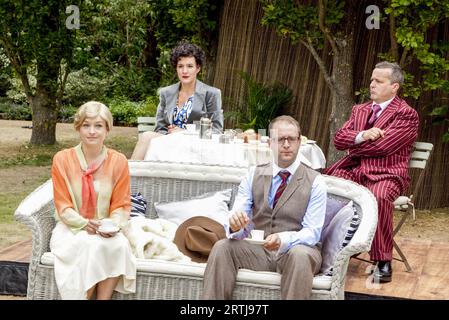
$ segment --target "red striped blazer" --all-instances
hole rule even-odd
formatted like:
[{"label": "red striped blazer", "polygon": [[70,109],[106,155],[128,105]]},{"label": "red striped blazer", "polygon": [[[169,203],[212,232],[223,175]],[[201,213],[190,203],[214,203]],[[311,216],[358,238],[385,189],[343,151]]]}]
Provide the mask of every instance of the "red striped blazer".
[{"label": "red striped blazer", "polygon": [[367,103],[354,106],[349,120],[345,123],[343,127],[337,131],[334,138],[335,149],[349,151],[346,156],[324,171],[324,173],[331,175],[335,170],[340,168],[352,170],[361,177],[363,176],[372,181],[378,181],[388,179],[395,179],[400,183],[403,192],[407,187],[410,180],[408,172],[408,166],[413,144],[417,137],[419,124],[419,118],[417,112],[412,108],[402,99],[396,96],[392,101],[382,112],[379,118],[375,121],[374,126],[379,128],[385,131],[385,136],[375,141],[366,141],[359,144],[354,143],[356,135],[364,129],[371,111],[372,100]]}]

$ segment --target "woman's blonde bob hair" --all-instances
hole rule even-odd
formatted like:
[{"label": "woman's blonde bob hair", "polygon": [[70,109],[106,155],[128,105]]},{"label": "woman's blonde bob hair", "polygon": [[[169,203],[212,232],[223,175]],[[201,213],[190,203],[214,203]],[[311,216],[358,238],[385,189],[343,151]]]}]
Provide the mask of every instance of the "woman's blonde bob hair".
[{"label": "woman's blonde bob hair", "polygon": [[89,101],[79,107],[74,117],[74,125],[76,130],[79,130],[81,126],[86,118],[95,118],[99,116],[106,122],[107,130],[110,131],[113,125],[113,118],[111,113],[108,107],[100,102],[94,101]]}]

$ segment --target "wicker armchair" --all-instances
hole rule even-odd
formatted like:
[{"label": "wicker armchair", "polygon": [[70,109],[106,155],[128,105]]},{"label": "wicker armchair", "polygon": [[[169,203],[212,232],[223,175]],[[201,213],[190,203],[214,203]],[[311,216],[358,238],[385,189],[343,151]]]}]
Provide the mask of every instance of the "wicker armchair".
[{"label": "wicker armchair", "polygon": [[[153,202],[184,200],[208,192],[232,188],[236,191],[241,178],[246,174],[247,168],[141,161],[130,161],[131,185],[131,192],[141,192],[148,201],[147,216],[151,218],[156,217]],[[51,232],[55,225],[51,181],[47,181],[28,196],[19,206],[15,213],[16,219],[27,225],[32,231],[33,237],[31,258],[29,268],[27,298],[32,299],[58,299],[59,295],[54,278],[53,257],[49,250],[49,243]],[[333,276],[318,275],[314,277],[312,299],[344,299],[344,287],[349,260],[352,255],[369,250],[377,224],[377,206],[375,198],[367,189],[350,181],[324,175],[327,184],[329,196],[353,200],[356,208],[361,217],[361,222],[350,243],[339,252],[333,267]],[[202,288],[202,280],[205,264],[189,264],[156,260],[138,259],[137,274],[137,290],[135,294],[124,295],[116,292],[113,296],[114,299],[199,299]],[[273,272],[259,272],[243,269],[238,274],[233,299],[280,299],[280,275]]]}]

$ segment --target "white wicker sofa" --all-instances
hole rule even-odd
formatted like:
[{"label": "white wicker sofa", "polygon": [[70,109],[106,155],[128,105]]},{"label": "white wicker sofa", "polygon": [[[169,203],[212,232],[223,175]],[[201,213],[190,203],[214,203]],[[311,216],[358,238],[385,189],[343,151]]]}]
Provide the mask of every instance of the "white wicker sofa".
[{"label": "white wicker sofa", "polygon": [[[141,192],[148,201],[147,216],[151,218],[156,217],[153,202],[160,201],[164,202],[189,199],[207,192],[232,188],[236,190],[241,178],[246,174],[246,168],[142,161],[129,161],[131,177],[131,192]],[[32,299],[58,299],[59,295],[54,278],[53,257],[48,251],[51,232],[55,224],[51,181],[47,181],[27,197],[19,206],[15,213],[16,219],[27,225],[32,231],[32,254],[29,267],[27,298]],[[344,299],[344,287],[349,260],[352,255],[369,250],[377,224],[377,205],[374,197],[367,189],[349,181],[324,175],[328,188],[329,197],[343,198],[354,201],[355,206],[361,218],[360,224],[350,243],[340,251],[334,263],[332,276],[316,275],[313,284],[313,299]],[[113,299],[199,299],[202,288],[202,279],[204,271],[204,264],[189,264],[156,260],[138,259],[137,278],[137,290],[135,294],[125,295],[114,293]],[[259,272],[243,269],[239,271],[233,299],[280,299],[280,275],[273,272]]]}]

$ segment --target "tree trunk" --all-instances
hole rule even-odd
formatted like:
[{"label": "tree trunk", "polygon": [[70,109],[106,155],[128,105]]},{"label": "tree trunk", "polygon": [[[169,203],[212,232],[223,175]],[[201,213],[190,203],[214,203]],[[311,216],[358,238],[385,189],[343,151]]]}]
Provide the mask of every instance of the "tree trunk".
[{"label": "tree trunk", "polygon": [[213,85],[213,80],[215,79],[216,65],[217,52],[219,40],[219,26],[221,25],[220,20],[222,16],[224,7],[224,1],[215,0],[209,3],[214,6],[215,6],[215,10],[210,14],[209,19],[213,21],[216,21],[216,25],[215,29],[204,34],[202,36],[208,44],[208,48],[203,48],[206,52],[206,69],[204,75],[206,83]]},{"label": "tree trunk", "polygon": [[144,50],[143,48],[144,64],[145,68],[152,71],[152,77],[158,84],[161,78],[161,73],[159,69],[157,60],[160,55],[160,51],[157,45],[157,40],[155,34],[155,25],[150,15],[148,15],[146,19],[147,28],[146,29],[146,44]]},{"label": "tree trunk", "polygon": [[353,88],[353,37],[352,32],[341,37],[335,37],[336,43],[339,49],[333,56],[332,78],[334,79],[334,84],[335,90],[332,90],[331,112],[329,120],[329,134],[330,142],[327,154],[327,166],[331,165],[344,156],[346,152],[337,151],[333,143],[336,131],[348,120],[354,103]]},{"label": "tree trunk", "polygon": [[31,106],[33,114],[33,125],[32,134],[30,142],[32,144],[44,144],[48,145],[55,144],[56,140],[55,134],[56,132],[57,113],[56,103],[55,99],[50,98],[50,95],[44,90],[40,90],[36,92],[36,95],[32,99]]},{"label": "tree trunk", "polygon": [[37,68],[38,72],[36,78],[37,82],[35,95],[30,99],[33,116],[33,126],[30,144],[44,144],[48,145],[55,144],[56,140],[56,128],[58,109],[56,101],[57,95],[60,58],[56,57],[53,60],[49,58],[45,60],[41,59],[37,60]]}]

